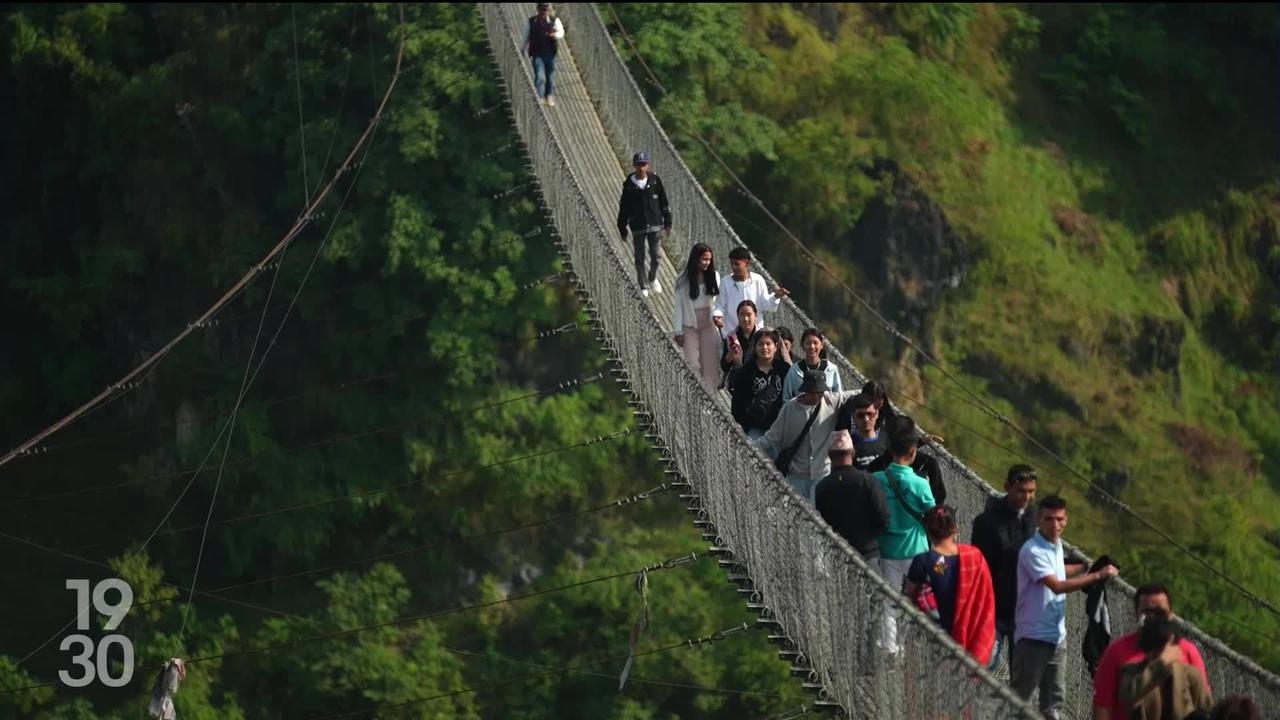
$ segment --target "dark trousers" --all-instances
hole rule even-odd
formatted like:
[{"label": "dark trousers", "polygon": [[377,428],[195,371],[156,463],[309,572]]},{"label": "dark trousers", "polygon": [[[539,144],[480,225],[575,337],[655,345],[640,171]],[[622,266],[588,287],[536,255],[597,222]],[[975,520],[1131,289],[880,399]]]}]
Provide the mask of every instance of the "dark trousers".
[{"label": "dark trousers", "polygon": [[1065,695],[1065,674],[1062,669],[1065,654],[1063,645],[1024,638],[1017,641],[1012,648],[1010,667],[1010,683],[1014,692],[1024,700],[1029,699],[1034,690],[1039,689],[1039,708],[1047,720],[1059,720],[1059,711]]},{"label": "dark trousers", "polygon": [[[633,228],[632,233],[634,255],[638,282],[642,287],[646,287],[656,279],[659,265],[659,250],[661,242],[661,235],[660,231],[648,232],[636,232]],[[646,243],[649,251],[650,265],[647,276],[645,270],[645,251]]]}]

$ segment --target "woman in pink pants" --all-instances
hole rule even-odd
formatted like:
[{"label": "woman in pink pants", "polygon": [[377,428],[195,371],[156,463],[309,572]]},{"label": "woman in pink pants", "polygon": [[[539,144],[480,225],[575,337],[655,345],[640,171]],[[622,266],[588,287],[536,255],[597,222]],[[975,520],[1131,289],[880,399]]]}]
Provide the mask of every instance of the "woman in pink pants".
[{"label": "woman in pink pants", "polygon": [[688,361],[699,370],[705,386],[713,392],[719,387],[718,368],[721,349],[721,336],[711,317],[715,299],[719,292],[718,275],[715,269],[712,250],[706,244],[696,243],[691,250],[685,272],[679,276],[673,294],[673,332],[676,342],[681,345]]}]

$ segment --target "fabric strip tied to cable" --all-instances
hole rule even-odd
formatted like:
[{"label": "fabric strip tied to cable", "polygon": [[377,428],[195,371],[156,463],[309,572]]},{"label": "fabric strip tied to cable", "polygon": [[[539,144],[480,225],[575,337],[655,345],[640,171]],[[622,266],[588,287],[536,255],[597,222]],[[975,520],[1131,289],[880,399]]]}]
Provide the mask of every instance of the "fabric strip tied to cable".
[{"label": "fabric strip tied to cable", "polygon": [[185,664],[181,658],[170,658],[164,665],[158,673],[152,691],[149,706],[149,716],[157,720],[175,720],[176,714],[173,698],[177,691],[180,683],[186,676]]},{"label": "fabric strip tied to cable", "polygon": [[635,586],[640,599],[640,606],[637,611],[636,619],[632,626],[629,638],[628,656],[619,677],[619,692],[623,689],[634,662],[637,647],[641,636],[649,625],[649,610],[647,601],[648,583],[648,574],[653,571],[672,568],[697,562],[698,558],[697,553],[691,553],[686,556],[644,567],[637,574],[635,581]]},{"label": "fabric strip tied to cable", "polygon": [[639,572],[635,580],[635,586],[640,598],[640,606],[638,610],[636,619],[632,626],[629,638],[628,655],[619,678],[619,692],[623,689],[634,662],[636,649],[641,635],[649,626],[649,611],[647,601],[648,577],[647,570]]}]

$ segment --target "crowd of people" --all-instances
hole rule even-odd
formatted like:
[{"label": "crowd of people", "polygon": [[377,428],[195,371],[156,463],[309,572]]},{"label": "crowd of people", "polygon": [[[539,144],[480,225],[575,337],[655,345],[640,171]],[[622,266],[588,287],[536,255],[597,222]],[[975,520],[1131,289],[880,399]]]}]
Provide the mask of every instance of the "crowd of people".
[{"label": "crowd of people", "polygon": [[[894,588],[898,588],[975,659],[995,671],[1006,645],[1011,689],[1025,700],[1038,690],[1039,709],[1046,718],[1059,719],[1064,693],[1064,659],[1067,651],[1066,594],[1082,590],[1090,595],[1090,607],[1105,603],[1104,587],[1119,570],[1104,556],[1091,567],[1066,557],[1061,537],[1069,519],[1066,500],[1053,494],[1036,502],[1037,473],[1023,463],[1010,467],[1002,496],[990,498],[981,514],[972,518],[970,544],[959,542],[960,517],[945,503],[947,492],[938,460],[920,448],[942,440],[922,433],[909,417],[894,414],[884,387],[876,381],[846,392],[838,367],[827,358],[826,339],[818,328],[804,328],[795,347],[789,329],[769,326],[768,317],[788,294],[750,270],[751,252],[739,246],[729,254],[730,273],[719,275],[711,246],[695,243],[673,288],[671,333],[709,392],[727,391],[733,416],[749,439],[769,455],[799,495],[811,501],[825,521]],[[1153,583],[1139,588],[1134,601],[1141,629],[1110,642],[1109,629],[1094,618],[1082,643],[1094,676],[1094,717],[1098,720],[1261,720],[1260,708],[1245,696],[1231,696],[1213,708],[1208,677],[1196,646],[1177,632],[1168,588]],[[657,276],[659,237],[670,232],[672,219],[665,189],[642,151],[633,157],[635,171],[624,180],[617,225],[624,242],[630,229],[635,255],[637,280],[646,299],[662,291]],[[875,644],[891,657],[903,651],[899,612],[891,605],[877,618]]]},{"label": "crowd of people", "polygon": [[[1119,570],[1104,556],[1090,567],[1067,558],[1061,538],[1068,519],[1066,500],[1052,494],[1036,503],[1037,473],[1024,463],[1009,468],[1002,496],[992,497],[972,523],[970,545],[958,541],[960,519],[950,505],[938,460],[919,448],[942,439],[921,433],[909,417],[895,415],[884,387],[876,381],[846,392],[838,367],[827,358],[826,339],[818,328],[803,328],[797,349],[791,330],[767,323],[789,292],[750,270],[751,252],[742,246],[729,252],[729,273],[719,275],[711,246],[695,242],[673,288],[671,333],[709,392],[727,391],[733,416],[749,439],[769,455],[796,491],[814,505],[824,520],[885,578],[955,639],[974,659],[995,671],[1007,646],[1011,690],[1026,700],[1038,689],[1039,709],[1046,718],[1059,719],[1064,690],[1063,664],[1067,647],[1066,596],[1079,590],[1089,594],[1088,608],[1105,607],[1105,585]],[[1246,696],[1230,696],[1214,707],[1207,673],[1197,647],[1177,632],[1169,589],[1156,583],[1138,587],[1134,601],[1140,629],[1111,642],[1108,625],[1093,611],[1082,646],[1093,676],[1095,720],[1261,720],[1261,708]],[[637,281],[644,299],[663,292],[658,276],[662,238],[671,234],[673,218],[665,186],[643,151],[633,154],[634,171],[623,180],[616,226],[623,242],[631,235]],[[532,61],[535,90],[544,104],[554,107],[553,80],[558,43],[566,32],[548,3],[539,3],[527,26],[523,44]],[[875,643],[891,656],[902,652],[897,609],[888,606],[878,619]]]}]

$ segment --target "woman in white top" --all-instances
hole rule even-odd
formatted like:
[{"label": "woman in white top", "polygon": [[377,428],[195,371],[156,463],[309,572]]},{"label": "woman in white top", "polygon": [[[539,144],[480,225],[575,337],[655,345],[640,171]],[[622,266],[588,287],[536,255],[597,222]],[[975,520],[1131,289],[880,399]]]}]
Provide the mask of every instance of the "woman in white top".
[{"label": "woman in white top", "polygon": [[702,379],[708,390],[714,391],[719,387],[718,369],[721,346],[721,337],[711,315],[715,300],[720,291],[711,248],[704,243],[696,243],[691,250],[685,272],[679,276],[673,295],[673,332],[676,342],[681,345],[688,361],[700,371]]},{"label": "woman in white top", "polygon": [[825,339],[818,329],[810,327],[803,331],[800,345],[803,355],[801,360],[793,364],[785,379],[782,396],[783,402],[789,401],[798,394],[806,371],[817,371],[822,372],[829,390],[838,393],[843,391],[841,379],[837,367],[826,358]]}]

